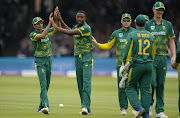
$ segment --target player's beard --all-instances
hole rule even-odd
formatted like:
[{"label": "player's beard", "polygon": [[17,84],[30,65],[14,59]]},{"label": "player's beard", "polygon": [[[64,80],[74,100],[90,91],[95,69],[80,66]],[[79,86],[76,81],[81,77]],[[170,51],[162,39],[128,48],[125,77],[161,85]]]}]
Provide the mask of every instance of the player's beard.
[{"label": "player's beard", "polygon": [[156,17],[158,18],[162,18],[163,14],[164,13],[156,13]]},{"label": "player's beard", "polygon": [[131,25],[126,24],[122,27],[127,28]]},{"label": "player's beard", "polygon": [[38,28],[36,29],[38,32],[42,32],[42,28]]},{"label": "player's beard", "polygon": [[36,30],[39,32],[43,32],[42,31],[43,26],[39,26]]}]

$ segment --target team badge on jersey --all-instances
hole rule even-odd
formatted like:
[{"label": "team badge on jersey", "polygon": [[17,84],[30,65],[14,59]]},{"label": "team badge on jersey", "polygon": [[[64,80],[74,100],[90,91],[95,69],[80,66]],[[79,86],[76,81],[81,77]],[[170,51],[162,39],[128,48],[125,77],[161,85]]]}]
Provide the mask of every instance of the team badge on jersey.
[{"label": "team badge on jersey", "polygon": [[163,30],[165,30],[167,28],[164,26],[162,26]]},{"label": "team badge on jersey", "polygon": [[155,29],[155,26],[152,26],[150,27],[152,31],[153,30]]},{"label": "team badge on jersey", "polygon": [[119,33],[119,37],[122,37],[123,35],[123,33]]}]

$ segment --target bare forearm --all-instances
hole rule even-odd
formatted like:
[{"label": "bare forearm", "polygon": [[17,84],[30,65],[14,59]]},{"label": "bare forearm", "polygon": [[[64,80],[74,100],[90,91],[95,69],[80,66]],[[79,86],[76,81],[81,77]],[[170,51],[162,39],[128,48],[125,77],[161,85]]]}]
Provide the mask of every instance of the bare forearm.
[{"label": "bare forearm", "polygon": [[99,48],[100,43],[93,43],[95,46]]},{"label": "bare forearm", "polygon": [[55,28],[55,29],[60,32],[68,35],[75,35],[78,34],[72,31],[74,30],[62,28],[58,27]]},{"label": "bare forearm", "polygon": [[59,21],[62,23],[62,27],[66,29],[71,29],[71,28],[67,26],[63,20]]},{"label": "bare forearm", "polygon": [[55,18],[55,22],[58,27],[62,27],[61,24],[57,18]]},{"label": "bare forearm", "polygon": [[176,50],[175,46],[174,39],[170,39],[170,40],[169,44],[172,55],[172,57],[176,56]]},{"label": "bare forearm", "polygon": [[44,31],[43,31],[41,35],[42,35],[42,38],[45,38],[48,32],[50,27],[51,27],[51,22],[49,22]]}]

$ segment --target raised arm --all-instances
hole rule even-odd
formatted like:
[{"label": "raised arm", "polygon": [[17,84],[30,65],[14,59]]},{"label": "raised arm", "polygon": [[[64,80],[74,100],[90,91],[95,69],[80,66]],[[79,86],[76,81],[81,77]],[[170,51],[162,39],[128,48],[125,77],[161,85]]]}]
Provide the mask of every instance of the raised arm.
[{"label": "raised arm", "polygon": [[58,27],[62,27],[60,22],[57,17],[58,17],[58,8],[57,5],[54,11],[54,18],[55,22]]},{"label": "raised arm", "polygon": [[58,31],[65,34],[70,35],[77,35],[81,34],[79,30],[77,29],[74,30],[70,29],[61,28],[56,25],[53,19],[50,21],[52,22],[52,26]]},{"label": "raised arm", "polygon": [[41,34],[37,34],[35,38],[35,40],[41,39],[46,37],[47,33],[48,33],[49,29],[51,26],[51,20],[53,19],[52,15],[54,14],[52,12],[49,16],[49,22],[45,29]]},{"label": "raised arm", "polygon": [[72,29],[66,25],[62,18],[58,8],[56,5],[56,7],[58,10],[56,11],[57,15],[57,19],[61,22],[62,27],[66,29]]},{"label": "raised arm", "polygon": [[92,36],[91,35],[92,39],[92,43],[97,47],[104,50],[108,50],[112,48],[112,47],[115,43],[116,39],[115,38],[107,43],[103,44],[98,43],[94,37]]},{"label": "raised arm", "polygon": [[91,43],[97,47],[99,47],[100,43],[99,44],[93,36],[91,36],[92,40],[91,42],[93,42]]}]

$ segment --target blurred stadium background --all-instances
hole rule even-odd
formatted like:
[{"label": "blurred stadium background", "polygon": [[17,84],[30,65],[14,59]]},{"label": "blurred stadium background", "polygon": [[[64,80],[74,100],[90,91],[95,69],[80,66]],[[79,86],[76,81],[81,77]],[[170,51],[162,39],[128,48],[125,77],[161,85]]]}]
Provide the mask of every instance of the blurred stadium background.
[{"label": "blurred stadium background", "polygon": [[[32,23],[32,19],[36,16],[40,16],[45,21],[43,26],[47,26],[48,18],[50,12],[54,11],[55,6],[59,7],[61,14],[65,22],[71,27],[76,23],[75,16],[77,11],[81,9],[86,11],[88,19],[87,22],[91,27],[93,36],[95,36],[98,42],[103,43],[107,42],[112,32],[117,29],[121,27],[120,20],[122,14],[126,12],[131,14],[133,21],[138,14],[144,14],[148,15],[150,19],[153,17],[152,6],[158,0],[92,0],[0,0],[0,8],[1,12],[0,17],[0,75],[22,75],[23,72],[27,73],[28,71],[34,73],[35,70],[33,60],[33,48],[29,36],[30,32],[33,31]],[[74,75],[73,42],[73,38],[69,36],[57,32],[51,37],[53,49],[53,75],[68,75],[68,74],[70,70],[70,75]],[[108,51],[104,51],[97,48],[93,46],[94,60],[94,75],[112,75],[117,76],[114,72],[116,70],[115,61],[115,45],[114,48]],[[180,14],[177,12],[180,11],[180,0],[161,0],[165,5],[166,9],[163,18],[169,20],[173,25],[174,30],[176,35],[175,42],[177,41],[178,34],[180,31]],[[177,71],[173,70],[170,66],[170,61],[168,61],[168,72],[175,72],[169,74],[177,77]],[[171,57],[171,53],[169,53],[169,58]],[[133,28],[135,23],[132,23]]]}]

